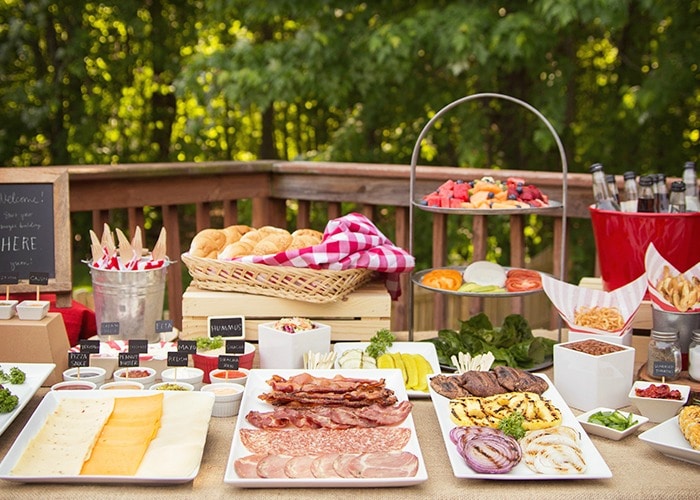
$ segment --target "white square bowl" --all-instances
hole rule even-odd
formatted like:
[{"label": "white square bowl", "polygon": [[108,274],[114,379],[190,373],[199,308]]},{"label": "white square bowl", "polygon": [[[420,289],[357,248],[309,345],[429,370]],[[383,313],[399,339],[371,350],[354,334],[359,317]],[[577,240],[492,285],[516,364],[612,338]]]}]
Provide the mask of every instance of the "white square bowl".
[{"label": "white square bowl", "polygon": [[303,354],[310,351],[323,353],[330,352],[331,327],[320,323],[314,322],[315,329],[293,333],[282,332],[274,328],[275,321],[258,325],[258,345],[260,360],[260,369],[304,369]]},{"label": "white square bowl", "polygon": [[[628,412],[602,407],[599,407],[577,416],[577,419],[587,433],[599,436],[616,441],[628,436],[637,430],[643,425],[648,422],[648,418]],[[588,421],[591,416],[599,412],[613,412],[618,411],[626,418],[632,415],[632,421],[637,422],[624,430],[618,430]]]},{"label": "white square bowl", "polygon": [[47,315],[50,303],[49,301],[35,300],[24,300],[17,305],[17,313],[20,320],[41,320]]},{"label": "white square bowl", "polygon": [[628,394],[633,383],[635,348],[612,343],[600,340],[603,344],[619,350],[610,353],[599,355],[593,355],[567,347],[587,340],[558,344],[554,345],[554,384],[561,395],[569,406],[584,411],[588,411],[597,407],[605,407],[617,409],[629,405]]},{"label": "white square bowl", "polygon": [[689,385],[666,383],[671,390],[678,390],[681,395],[681,399],[667,399],[661,398],[641,397],[636,395],[636,388],[645,389],[652,385],[661,385],[661,382],[636,381],[629,392],[628,395],[629,402],[635,406],[643,416],[647,417],[652,422],[657,423],[665,421],[677,415],[680,410],[688,400],[690,389]]},{"label": "white square bowl", "polygon": [[17,300],[0,300],[0,319],[11,319],[15,315],[18,302]]}]

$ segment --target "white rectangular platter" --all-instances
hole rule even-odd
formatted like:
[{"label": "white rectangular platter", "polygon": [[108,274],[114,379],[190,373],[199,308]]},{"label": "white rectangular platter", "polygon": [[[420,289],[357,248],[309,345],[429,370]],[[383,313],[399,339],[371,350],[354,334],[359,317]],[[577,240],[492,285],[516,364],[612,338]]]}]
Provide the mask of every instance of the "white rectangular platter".
[{"label": "white rectangular platter", "polygon": [[[0,479],[25,483],[57,483],[102,484],[117,483],[140,484],[177,484],[192,481],[198,474],[208,427],[208,419],[206,426],[189,424],[186,418],[173,419],[180,429],[190,427],[194,432],[182,441],[182,447],[174,447],[172,453],[179,460],[185,460],[192,466],[188,472],[176,475],[148,476],[73,475],[31,476],[19,476],[11,474],[12,470],[31,440],[40,430],[48,417],[58,406],[61,398],[75,398],[79,399],[94,398],[139,397],[153,394],[161,391],[121,391],[117,390],[105,391],[51,391],[46,395],[0,464]],[[213,393],[197,392],[175,392],[163,391],[164,398],[188,398],[186,403],[189,408],[208,412],[210,416],[214,398]]]},{"label": "white rectangular platter", "polygon": [[600,454],[572,412],[547,376],[543,374],[534,374],[541,377],[549,384],[549,388],[542,396],[552,402],[560,411],[562,415],[562,425],[570,426],[579,432],[582,451],[588,467],[583,474],[570,474],[554,475],[538,474],[528,468],[526,464],[522,461],[509,472],[504,474],[491,474],[477,473],[468,466],[457,450],[456,446],[450,441],[449,432],[455,425],[450,418],[449,399],[437,393],[430,386],[430,395],[434,405],[449,458],[455,477],[469,479],[512,480],[554,480],[599,479],[612,477],[612,473]]},{"label": "white rectangular platter", "polygon": [[[404,450],[413,453],[418,459],[418,471],[414,477],[400,478],[310,478],[304,479],[242,478],[238,476],[234,468],[234,463],[237,459],[251,454],[242,443],[240,437],[240,428],[255,428],[244,418],[250,410],[271,411],[273,407],[258,398],[260,394],[270,391],[270,386],[265,382],[275,374],[287,378],[291,376],[306,372],[318,377],[332,378],[339,374],[347,378],[385,379],[386,387],[394,391],[399,401],[406,401],[407,397],[400,370],[396,369],[371,370],[363,369],[350,370],[334,369],[306,370],[279,369],[252,369],[249,375],[238,416],[229,457],[223,482],[240,487],[255,488],[354,488],[410,486],[427,480],[427,472],[418,441],[411,413],[399,426],[411,429],[411,436]],[[304,431],[291,429],[280,432],[302,432]]]},{"label": "white rectangular platter", "polygon": [[639,438],[658,451],[669,457],[698,465],[700,465],[700,451],[693,449],[683,435],[680,429],[677,415],[640,434]]},{"label": "white rectangular platter", "polygon": [[[386,351],[390,353],[398,353],[421,354],[430,364],[434,374],[441,373],[441,370],[434,344],[427,342],[394,342]],[[344,351],[352,349],[359,349],[363,351],[369,346],[369,342],[339,342],[334,344],[333,348],[337,355],[336,360],[336,368],[338,368],[337,361]],[[409,398],[428,398],[430,393],[407,389],[406,392]]]},{"label": "white rectangular platter", "polygon": [[51,363],[11,363],[6,362],[0,363],[0,367],[8,374],[12,367],[16,367],[23,371],[26,375],[26,379],[24,383],[19,385],[3,384],[10,392],[18,397],[18,405],[12,412],[0,414],[0,436],[5,431],[34,395],[55,368],[55,364]]}]

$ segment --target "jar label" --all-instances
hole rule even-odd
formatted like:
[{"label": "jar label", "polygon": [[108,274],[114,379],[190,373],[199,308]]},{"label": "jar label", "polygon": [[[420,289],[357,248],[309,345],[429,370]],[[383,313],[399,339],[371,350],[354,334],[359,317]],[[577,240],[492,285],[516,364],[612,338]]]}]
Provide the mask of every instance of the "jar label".
[{"label": "jar label", "polygon": [[653,370],[651,375],[656,378],[666,377],[673,378],[677,377],[676,368],[676,363],[672,361],[671,362],[665,361],[654,361],[653,364]]}]

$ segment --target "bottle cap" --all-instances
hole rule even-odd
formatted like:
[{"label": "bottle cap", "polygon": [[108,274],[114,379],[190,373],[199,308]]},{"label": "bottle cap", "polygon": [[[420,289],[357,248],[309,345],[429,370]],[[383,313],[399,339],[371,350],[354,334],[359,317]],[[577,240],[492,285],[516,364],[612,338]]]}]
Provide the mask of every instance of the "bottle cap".
[{"label": "bottle cap", "polygon": [[642,186],[652,186],[653,182],[654,182],[651,176],[641,176],[639,180],[639,185]]},{"label": "bottle cap", "polygon": [[686,188],[685,182],[681,181],[673,181],[671,185],[671,191],[674,192],[685,192]]},{"label": "bottle cap", "polygon": [[589,172],[592,173],[599,171],[602,171],[604,167],[603,166],[601,163],[593,163],[589,168]]},{"label": "bottle cap", "polygon": [[657,174],[656,175],[656,182],[665,182],[666,180],[666,175],[663,173],[659,173]]},{"label": "bottle cap", "polygon": [[607,174],[605,177],[607,183],[615,183],[615,176],[612,174]]},{"label": "bottle cap", "polygon": [[687,169],[691,169],[695,170],[695,166],[696,166],[695,162],[691,161],[689,161],[684,164],[684,170]]},{"label": "bottle cap", "polygon": [[623,174],[624,181],[625,180],[634,180],[636,177],[636,175],[634,171],[628,171]]},{"label": "bottle cap", "polygon": [[651,337],[656,340],[667,341],[673,342],[678,340],[679,335],[679,331],[663,331],[651,330]]}]

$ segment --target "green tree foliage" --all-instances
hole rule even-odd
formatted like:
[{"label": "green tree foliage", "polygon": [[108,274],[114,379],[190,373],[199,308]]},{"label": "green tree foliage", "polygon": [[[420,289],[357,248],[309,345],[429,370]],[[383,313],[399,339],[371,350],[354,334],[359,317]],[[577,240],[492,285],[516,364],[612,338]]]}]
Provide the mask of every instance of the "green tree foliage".
[{"label": "green tree foliage", "polygon": [[[530,102],[552,122],[564,142],[571,171],[583,172],[589,164],[600,160],[611,173],[660,171],[677,176],[684,161],[697,160],[700,141],[700,92],[696,46],[700,46],[698,0],[572,0],[564,2],[557,0],[380,0],[368,1],[292,0],[146,0],[95,1],[5,0],[0,4],[0,164],[10,166],[277,158],[408,164],[417,135],[436,111],[457,98],[478,92],[499,92]],[[536,117],[509,102],[483,100],[455,109],[431,130],[421,151],[421,163],[446,165],[558,171],[561,166],[552,136]],[[530,245],[537,247],[546,227],[533,232]]]}]

